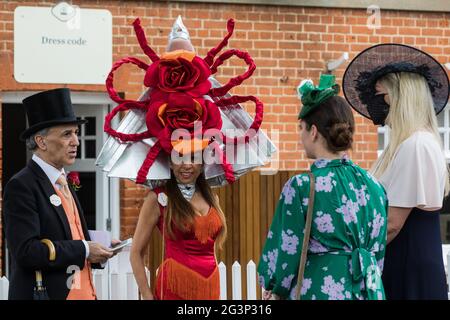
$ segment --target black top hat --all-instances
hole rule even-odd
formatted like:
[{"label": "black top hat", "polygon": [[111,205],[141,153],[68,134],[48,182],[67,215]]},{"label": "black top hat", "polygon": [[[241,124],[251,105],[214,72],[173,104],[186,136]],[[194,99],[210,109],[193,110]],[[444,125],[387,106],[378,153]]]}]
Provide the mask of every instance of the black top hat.
[{"label": "black top hat", "polygon": [[22,101],[27,115],[29,126],[20,136],[20,140],[25,140],[34,133],[40,130],[54,126],[64,124],[82,124],[88,122],[85,120],[77,119],[73,111],[70,95],[70,90],[67,88],[60,88],[46,91],[35,94],[26,98]]},{"label": "black top hat", "polygon": [[424,76],[429,86],[434,103],[436,115],[443,110],[447,103],[449,95],[449,80],[446,72],[441,64],[428,54],[416,48],[410,46],[398,44],[389,43],[387,44],[381,44],[370,47],[357,55],[346,69],[343,79],[343,88],[344,94],[347,100],[354,109],[362,115],[370,119],[371,117],[367,109],[367,105],[376,93],[375,87],[377,80],[389,73],[406,72],[416,73]]}]

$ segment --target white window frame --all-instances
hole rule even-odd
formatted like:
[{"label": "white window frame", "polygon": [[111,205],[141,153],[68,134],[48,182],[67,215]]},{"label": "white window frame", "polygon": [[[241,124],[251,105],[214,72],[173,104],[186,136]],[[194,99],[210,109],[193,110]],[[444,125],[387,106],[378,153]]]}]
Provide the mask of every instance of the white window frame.
[{"label": "white window frame", "polygon": [[439,129],[439,134],[443,134],[443,141],[442,139],[444,150],[445,156],[447,160],[447,162],[450,162],[450,141],[449,137],[450,131],[450,110],[449,106],[450,104],[447,104],[443,111],[438,116],[438,117],[443,116],[444,118],[444,125],[445,126],[437,128]]},{"label": "white window frame", "polygon": [[377,141],[379,141],[379,136],[383,136],[383,145],[381,149],[379,145],[378,144],[377,152],[378,158],[381,154],[386,148],[388,144],[389,140],[389,127],[387,126],[379,126],[377,129],[378,133],[377,137]]},{"label": "white window frame", "polygon": [[[113,230],[113,220],[110,215],[111,201],[111,193],[107,192],[111,187],[111,182],[108,178],[106,173],[101,170],[101,168],[95,166],[96,154],[94,158],[83,158],[77,159],[73,165],[65,168],[68,172],[72,171],[85,172],[95,172],[95,189],[97,198],[95,202],[96,222],[95,220],[96,230],[107,230],[111,232],[115,238],[119,238]],[[84,104],[76,103],[76,99],[72,98],[72,102],[74,106],[74,111],[77,116],[83,118],[94,116],[97,118],[96,125],[96,132],[102,134],[102,136],[85,136],[80,133],[80,153],[81,155],[85,154],[84,143],[87,140],[94,140],[91,138],[95,138],[97,152],[99,152],[107,137],[103,130],[103,121],[109,110],[108,104],[91,104],[93,103]],[[81,126],[81,133],[85,131],[85,126]],[[100,195],[101,197],[101,201],[96,201]],[[93,108],[95,108],[94,113],[90,113]],[[114,223],[118,220],[114,219]]]}]

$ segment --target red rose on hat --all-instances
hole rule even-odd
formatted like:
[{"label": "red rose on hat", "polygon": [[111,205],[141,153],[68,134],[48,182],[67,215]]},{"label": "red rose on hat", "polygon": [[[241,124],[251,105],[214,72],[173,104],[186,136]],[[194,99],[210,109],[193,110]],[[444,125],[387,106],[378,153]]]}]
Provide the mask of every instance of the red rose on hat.
[{"label": "red rose on hat", "polygon": [[211,87],[211,83],[208,79],[211,74],[211,72],[207,64],[193,52],[182,50],[178,50],[167,53],[161,57],[161,59],[151,64],[146,73],[144,80],[144,86],[155,88],[167,93],[178,92],[184,92],[194,97],[202,96],[208,93]]},{"label": "red rose on hat", "polygon": [[[179,93],[174,93],[164,97],[164,93],[155,93],[155,100],[150,106],[151,112],[148,112],[146,122],[149,129],[150,133],[158,138],[162,146],[166,151],[170,152],[172,145],[170,140],[172,132],[177,129],[185,129],[193,133],[195,122],[200,121],[201,123],[202,132],[208,129],[215,128],[220,129],[222,125],[222,121],[219,109],[211,101],[200,98],[193,98],[187,94]],[[157,114],[157,117],[151,116],[153,114]]]}]

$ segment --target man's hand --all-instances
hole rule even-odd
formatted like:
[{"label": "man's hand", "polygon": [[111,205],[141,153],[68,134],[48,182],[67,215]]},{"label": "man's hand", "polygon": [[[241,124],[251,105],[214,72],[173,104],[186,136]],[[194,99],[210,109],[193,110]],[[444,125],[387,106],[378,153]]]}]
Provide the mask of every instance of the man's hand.
[{"label": "man's hand", "polygon": [[[116,245],[121,243],[121,241],[116,239],[112,239],[111,242],[111,247],[115,246]],[[122,249],[118,250],[117,250],[113,252],[113,256],[117,255],[117,253],[119,253]]]},{"label": "man's hand", "polygon": [[96,242],[90,241],[88,241],[89,249],[89,255],[87,259],[89,262],[94,263],[99,263],[103,264],[104,263],[110,258],[113,256],[113,252],[111,250]]}]

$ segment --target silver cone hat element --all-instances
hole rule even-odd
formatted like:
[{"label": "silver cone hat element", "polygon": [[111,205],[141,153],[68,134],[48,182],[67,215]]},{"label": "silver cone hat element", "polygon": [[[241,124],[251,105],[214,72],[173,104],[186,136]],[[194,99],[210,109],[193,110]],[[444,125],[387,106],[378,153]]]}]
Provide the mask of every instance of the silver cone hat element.
[{"label": "silver cone hat element", "polygon": [[183,23],[181,16],[179,15],[175,21],[173,25],[172,29],[169,35],[169,42],[175,39],[180,39],[178,38],[184,39],[190,41],[190,38],[189,33],[187,29]]}]

